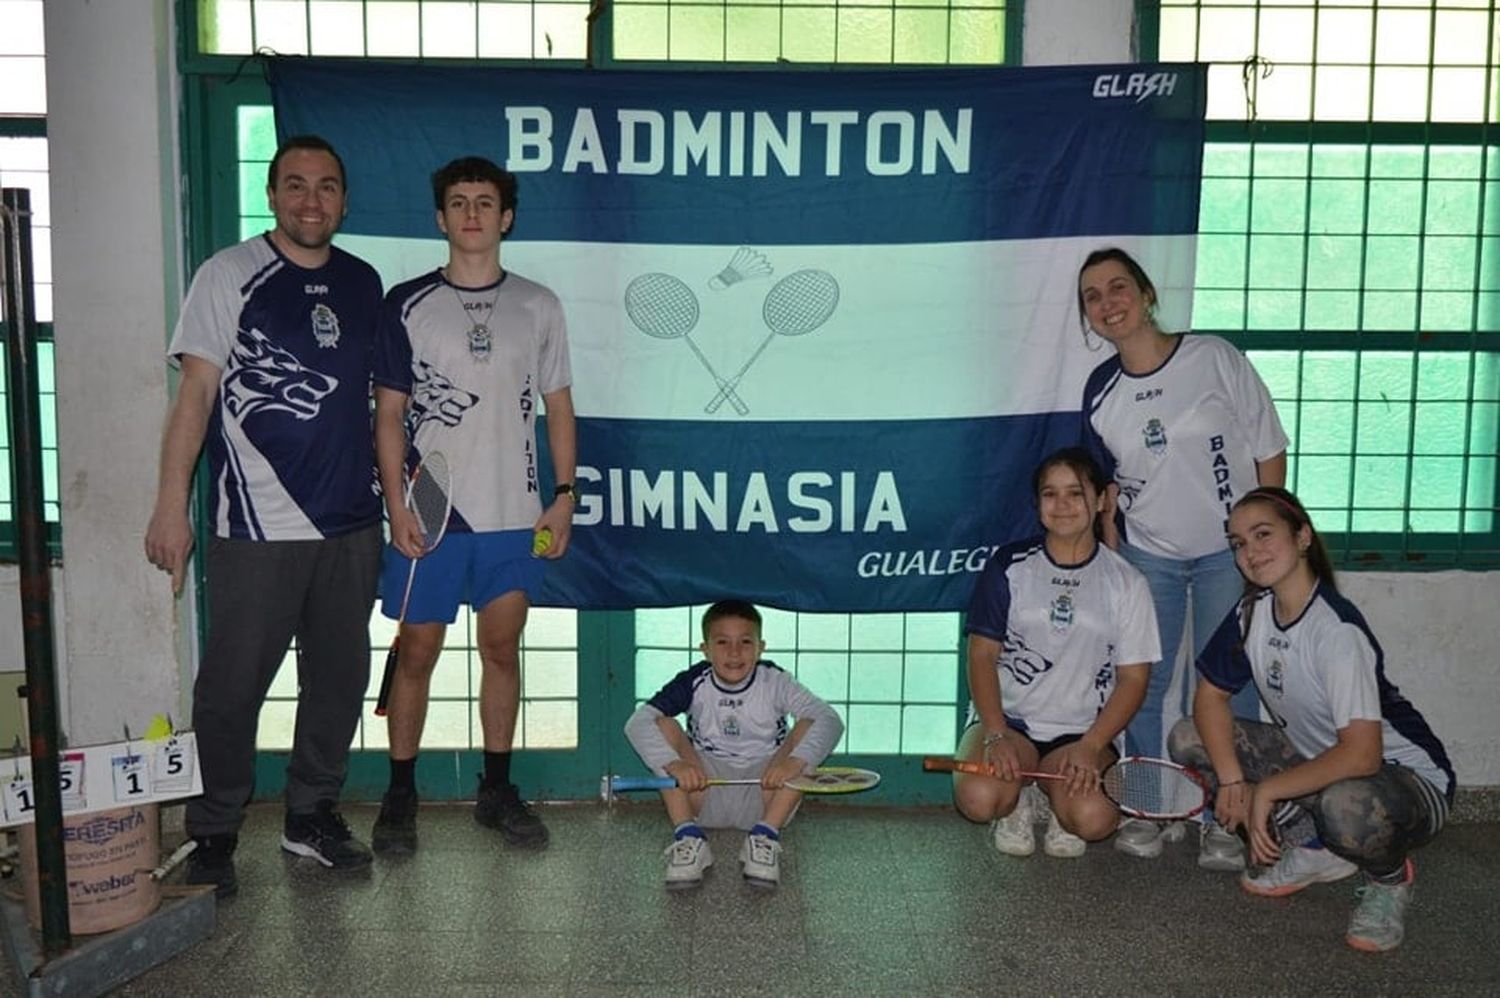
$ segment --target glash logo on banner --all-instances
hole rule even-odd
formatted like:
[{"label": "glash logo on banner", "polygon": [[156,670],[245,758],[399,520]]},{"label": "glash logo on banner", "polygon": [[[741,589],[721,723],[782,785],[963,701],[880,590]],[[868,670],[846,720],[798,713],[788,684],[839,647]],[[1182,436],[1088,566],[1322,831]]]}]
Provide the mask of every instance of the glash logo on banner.
[{"label": "glash logo on banner", "polygon": [[1135,103],[1139,103],[1151,97],[1171,97],[1176,88],[1179,74],[1168,72],[1154,72],[1156,73],[1102,74],[1095,78],[1092,92],[1095,99],[1135,97]]},{"label": "glash logo on banner", "polygon": [[[973,109],[957,108],[952,125],[939,110],[878,110],[862,118],[856,110],[786,111],[777,118],[765,111],[707,111],[697,121],[685,110],[617,109],[609,129],[611,142],[606,142],[594,109],[582,106],[573,113],[560,168],[564,174],[586,169],[597,174],[649,175],[767,177],[772,156],[785,177],[801,177],[806,162],[809,175],[839,177],[847,128],[852,142],[863,142],[865,171],[874,178],[938,173],[940,156],[952,174],[969,173],[972,142]],[[542,172],[553,168],[556,120],[549,108],[534,106],[508,106],[503,109],[509,128],[507,169],[517,172]],[[612,165],[605,151],[618,150]],[[803,142],[804,120],[811,135]]]}]

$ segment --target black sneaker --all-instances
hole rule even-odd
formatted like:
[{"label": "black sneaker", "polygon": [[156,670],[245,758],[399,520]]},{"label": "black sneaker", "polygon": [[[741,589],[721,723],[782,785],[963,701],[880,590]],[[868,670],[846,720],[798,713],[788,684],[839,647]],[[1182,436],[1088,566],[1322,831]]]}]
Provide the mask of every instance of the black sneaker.
[{"label": "black sneaker", "polygon": [[189,855],[185,883],[191,885],[214,885],[216,898],[226,899],[235,895],[237,891],[237,879],[233,859],[233,853],[237,845],[237,834],[196,836],[197,848]]},{"label": "black sneaker", "polygon": [[479,824],[498,830],[508,843],[515,846],[537,848],[545,847],[549,840],[549,833],[540,818],[520,796],[515,785],[487,786],[481,776],[474,816]]},{"label": "black sneaker", "polygon": [[418,802],[416,791],[393,788],[384,795],[380,811],[373,827],[371,845],[374,852],[381,854],[404,855],[413,853],[417,846],[416,818]]},{"label": "black sneaker", "polygon": [[335,808],[333,802],[323,801],[312,814],[286,814],[281,846],[287,852],[313,858],[326,867],[338,869],[353,869],[370,865],[373,856],[368,847],[354,838],[347,824]]}]

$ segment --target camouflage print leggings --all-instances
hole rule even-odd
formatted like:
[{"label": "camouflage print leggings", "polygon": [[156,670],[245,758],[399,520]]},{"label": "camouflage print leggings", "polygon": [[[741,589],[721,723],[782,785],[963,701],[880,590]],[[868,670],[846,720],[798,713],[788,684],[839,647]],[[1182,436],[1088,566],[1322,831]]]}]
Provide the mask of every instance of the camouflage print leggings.
[{"label": "camouflage print leggings", "polygon": [[[1295,843],[1310,840],[1313,830],[1329,850],[1377,876],[1393,873],[1400,868],[1411,851],[1427,843],[1441,830],[1447,817],[1448,801],[1442,792],[1409,768],[1388,762],[1373,776],[1338,781],[1315,793],[1278,808],[1275,818],[1283,840]],[[1256,782],[1305,762],[1279,727],[1273,724],[1235,718],[1233,731],[1236,751],[1247,781]],[[1167,741],[1172,760],[1198,768],[1211,783],[1210,801],[1217,795],[1217,783],[1208,754],[1190,717],[1181,719],[1173,728]]]}]

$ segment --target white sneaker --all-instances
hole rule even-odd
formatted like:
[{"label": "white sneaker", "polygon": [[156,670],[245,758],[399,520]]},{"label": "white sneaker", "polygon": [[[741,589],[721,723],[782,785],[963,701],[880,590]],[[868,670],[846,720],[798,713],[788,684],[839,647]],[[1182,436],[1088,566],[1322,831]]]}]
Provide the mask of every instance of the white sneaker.
[{"label": "white sneaker", "polygon": [[1028,792],[1031,788],[1023,787],[1013,812],[992,822],[992,835],[994,847],[1003,854],[1020,857],[1030,856],[1036,850],[1033,827],[1033,802]]},{"label": "white sneaker", "polygon": [[1203,869],[1227,872],[1239,872],[1244,870],[1246,865],[1245,846],[1239,837],[1227,831],[1214,821],[1201,825],[1199,853],[1197,863]]},{"label": "white sneaker", "polygon": [[680,889],[694,887],[701,883],[705,872],[713,863],[712,853],[706,838],[688,835],[674,840],[665,851],[667,861],[664,880],[668,889]]},{"label": "white sneaker", "polygon": [[1298,846],[1284,848],[1277,863],[1261,872],[1259,876],[1252,878],[1248,872],[1241,876],[1240,883],[1245,891],[1254,895],[1268,897],[1282,897],[1298,892],[1315,883],[1329,883],[1346,878],[1357,872],[1358,866],[1325,849]]},{"label": "white sneaker", "polygon": [[1155,858],[1160,856],[1163,850],[1163,837],[1161,827],[1154,822],[1137,818],[1128,818],[1121,822],[1115,835],[1114,846],[1116,850],[1140,858]]},{"label": "white sneaker", "polygon": [[1086,842],[1080,837],[1068,831],[1061,825],[1049,805],[1047,827],[1043,840],[1043,848],[1046,855],[1056,858],[1077,858],[1083,856],[1086,850]]},{"label": "white sneaker", "polygon": [[744,878],[754,886],[775,887],[780,882],[779,855],[781,848],[780,841],[769,836],[750,834],[746,838],[740,852]]}]

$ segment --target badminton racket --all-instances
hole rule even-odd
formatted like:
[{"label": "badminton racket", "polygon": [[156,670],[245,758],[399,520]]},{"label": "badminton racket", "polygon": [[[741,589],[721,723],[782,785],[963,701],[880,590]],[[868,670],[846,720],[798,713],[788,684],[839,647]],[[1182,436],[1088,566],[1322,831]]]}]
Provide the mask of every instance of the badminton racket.
[{"label": "badminton racket", "polygon": [[[1100,787],[1104,795],[1124,814],[1131,817],[1159,820],[1188,819],[1204,810],[1208,801],[1208,784],[1197,771],[1166,760],[1131,755],[1119,760],[1105,769],[1100,778]],[[982,775],[995,775],[992,767],[984,763],[958,760],[943,756],[929,756],[924,759],[924,769]],[[1044,780],[1067,780],[1067,776],[1057,773],[1021,772],[1021,778]]]},{"label": "badminton racket", "polygon": [[801,336],[816,330],[828,320],[836,309],[840,298],[840,288],[833,276],[823,270],[803,269],[784,277],[769,290],[763,302],[762,320],[770,332],[754,352],[705,407],[707,413],[715,413],[776,336]]},{"label": "badminton racket", "polygon": [[748,413],[748,407],[718,373],[690,335],[700,316],[700,306],[696,295],[686,283],[671,275],[663,273],[647,273],[634,278],[626,288],[624,302],[627,314],[634,325],[649,336],[660,339],[682,339],[714,381],[722,394],[729,394],[732,406],[742,415]]},{"label": "badminton racket", "polygon": [[[785,781],[785,787],[806,793],[821,794],[842,794],[859,792],[872,789],[879,784],[881,778],[879,772],[853,767],[822,767]],[[639,777],[611,776],[608,780],[609,793],[629,791],[670,789],[677,786],[676,780],[670,776],[658,777]],[[708,786],[759,785],[759,778],[714,779],[707,780]]]},{"label": "badminton racket", "polygon": [[404,505],[416,515],[423,540],[422,551],[411,561],[395,634],[387,656],[375,710],[376,716],[385,716],[391,687],[399,655],[400,635],[407,611],[418,560],[437,547],[446,531],[452,504],[452,480],[446,457],[440,452],[431,452],[411,472],[406,489]]}]

